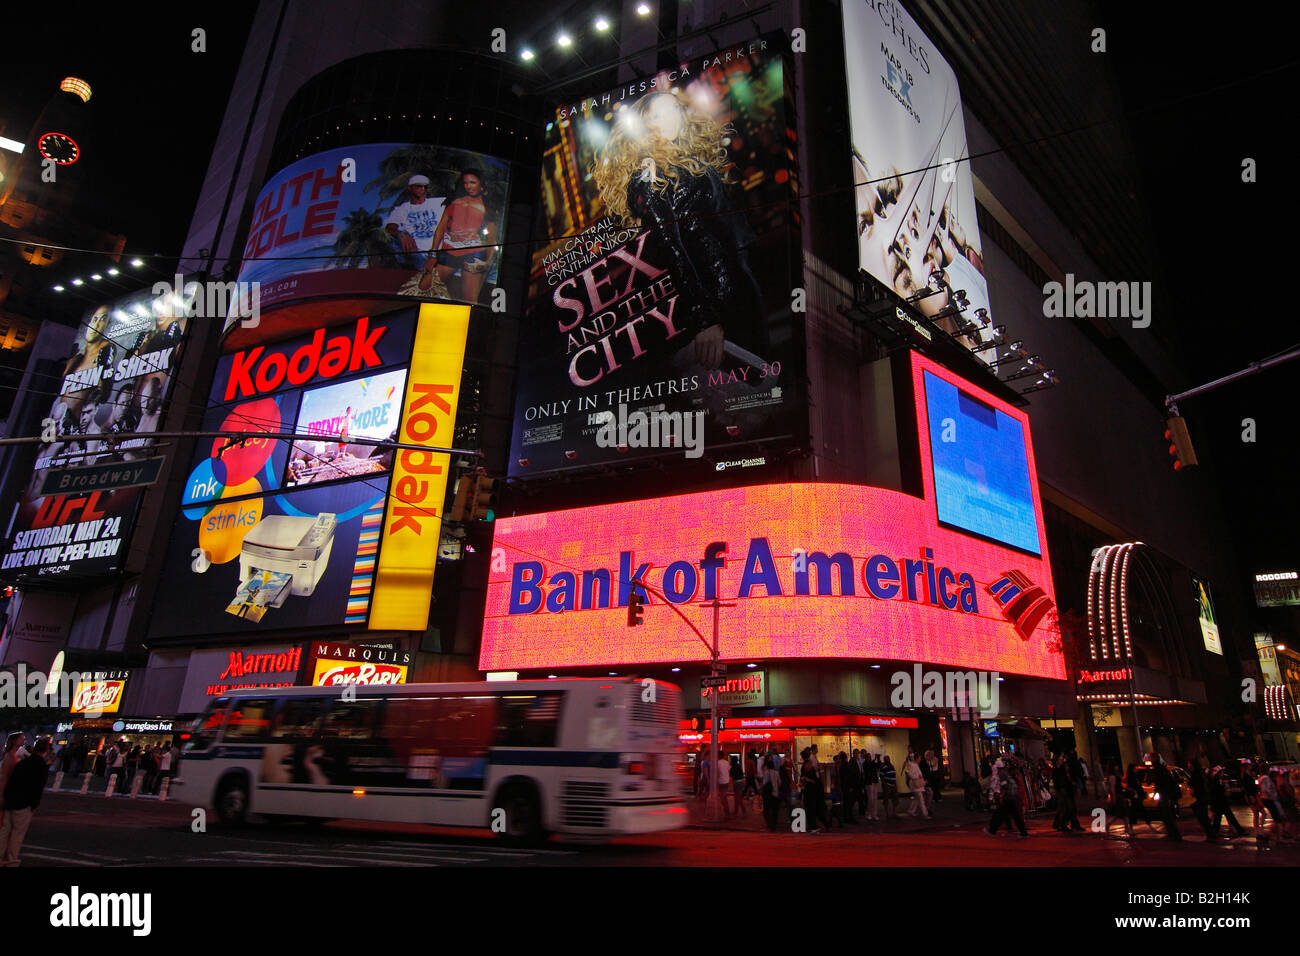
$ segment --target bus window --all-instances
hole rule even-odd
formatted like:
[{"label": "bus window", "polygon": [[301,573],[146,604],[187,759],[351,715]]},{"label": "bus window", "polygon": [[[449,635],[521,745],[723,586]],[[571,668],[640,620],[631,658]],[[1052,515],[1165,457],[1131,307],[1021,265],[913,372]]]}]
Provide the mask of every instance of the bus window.
[{"label": "bus window", "polygon": [[495,739],[495,745],[499,747],[554,747],[556,743],[562,692],[543,692],[535,694],[507,695],[502,697],[498,712]]},{"label": "bus window", "polygon": [[309,739],[317,729],[325,709],[326,699],[317,697],[290,697],[283,700],[280,709],[275,718],[270,736],[275,740]]},{"label": "bus window", "polygon": [[193,751],[206,751],[218,737],[229,707],[230,702],[228,698],[220,698],[209,705],[205,713],[195,720],[191,728],[191,737],[188,748]]},{"label": "bus window", "polygon": [[224,741],[253,742],[261,742],[266,740],[270,724],[270,717],[277,703],[275,698],[256,698],[232,700],[224,737]]},{"label": "bus window", "polygon": [[438,701],[435,737],[443,751],[441,775],[444,786],[449,789],[481,790],[486,776],[488,749],[494,736],[497,700],[496,696],[448,696]]},{"label": "bus window", "polygon": [[322,732],[326,738],[369,738],[374,735],[376,720],[382,700],[378,698],[359,698],[351,701],[339,699],[334,700],[322,726]]}]

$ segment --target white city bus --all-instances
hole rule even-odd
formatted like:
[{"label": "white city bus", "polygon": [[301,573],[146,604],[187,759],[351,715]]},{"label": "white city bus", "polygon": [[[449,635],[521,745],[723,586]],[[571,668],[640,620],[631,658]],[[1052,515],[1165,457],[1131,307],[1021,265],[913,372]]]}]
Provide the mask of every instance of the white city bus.
[{"label": "white city bus", "polygon": [[673,771],[680,754],[677,725],[682,714],[680,689],[664,682],[611,678],[444,684],[352,685],[354,695],[341,686],[236,691],[214,701],[193,726],[181,765],[179,796],[184,802],[214,810],[222,822],[236,824],[252,818],[354,819],[489,828],[515,842],[536,842],[549,832],[592,839],[684,827],[688,816]]}]

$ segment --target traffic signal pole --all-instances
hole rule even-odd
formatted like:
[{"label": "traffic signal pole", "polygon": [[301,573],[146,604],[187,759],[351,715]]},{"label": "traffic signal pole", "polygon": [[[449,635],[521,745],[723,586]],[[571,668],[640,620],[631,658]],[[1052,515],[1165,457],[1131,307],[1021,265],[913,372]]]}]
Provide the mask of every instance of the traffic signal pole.
[{"label": "traffic signal pole", "polygon": [[1251,363],[1247,368],[1166,398],[1166,406],[1170,408],[1173,414],[1178,415],[1177,402],[1184,399],[1194,397],[1251,375],[1260,373],[1268,368],[1300,357],[1300,348],[1296,348],[1276,356]]}]

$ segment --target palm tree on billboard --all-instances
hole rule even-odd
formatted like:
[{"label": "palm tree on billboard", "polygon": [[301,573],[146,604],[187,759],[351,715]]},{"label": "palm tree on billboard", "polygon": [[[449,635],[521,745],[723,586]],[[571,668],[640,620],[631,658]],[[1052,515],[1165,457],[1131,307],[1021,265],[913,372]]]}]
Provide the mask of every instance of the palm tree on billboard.
[{"label": "palm tree on billboard", "polygon": [[384,227],[384,217],[377,212],[369,212],[362,207],[350,213],[344,218],[343,227],[333,243],[334,254],[330,261],[331,266],[344,269],[393,267],[395,264],[390,236]]}]

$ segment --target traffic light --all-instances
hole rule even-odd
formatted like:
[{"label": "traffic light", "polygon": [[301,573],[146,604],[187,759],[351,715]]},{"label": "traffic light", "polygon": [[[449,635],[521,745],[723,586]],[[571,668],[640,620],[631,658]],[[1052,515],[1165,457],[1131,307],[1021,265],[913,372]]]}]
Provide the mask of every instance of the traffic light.
[{"label": "traffic light", "polygon": [[643,624],[644,606],[644,600],[638,588],[634,587],[629,594],[628,607],[628,627],[634,627]]},{"label": "traffic light", "polygon": [[495,489],[496,480],[483,475],[476,475],[471,493],[471,517],[476,520],[493,521],[495,517],[495,508],[497,500],[497,493]]},{"label": "traffic light", "polygon": [[448,520],[455,522],[463,522],[469,519],[469,504],[471,500],[474,487],[474,480],[469,476],[462,476],[457,480],[455,497],[453,505],[447,516]]},{"label": "traffic light", "polygon": [[1198,464],[1194,449],[1189,435],[1185,420],[1178,416],[1170,416],[1166,422],[1165,440],[1170,442],[1169,453],[1174,458],[1174,469],[1178,471],[1186,467],[1192,467]]}]

